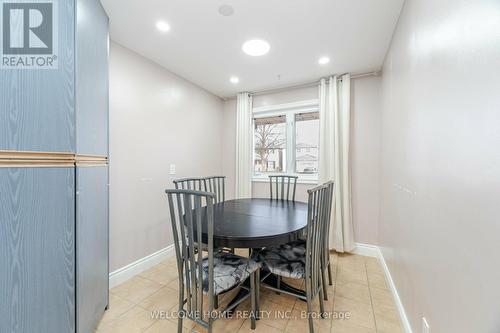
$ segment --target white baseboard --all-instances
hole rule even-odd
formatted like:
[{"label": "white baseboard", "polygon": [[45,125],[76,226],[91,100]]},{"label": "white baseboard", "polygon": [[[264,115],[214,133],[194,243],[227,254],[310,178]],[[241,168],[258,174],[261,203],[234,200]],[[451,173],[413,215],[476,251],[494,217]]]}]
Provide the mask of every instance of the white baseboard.
[{"label": "white baseboard", "polygon": [[391,275],[389,269],[383,256],[382,252],[378,246],[371,245],[367,244],[357,243],[355,248],[352,253],[367,256],[379,258],[378,259],[384,271],[385,276],[394,299],[396,304],[397,309],[399,313],[404,332],[407,333],[413,333],[411,326],[402,303]]},{"label": "white baseboard", "polygon": [[351,253],[360,255],[379,258],[380,252],[378,247],[374,245],[367,244],[361,243],[356,243],[356,247],[354,249]]},{"label": "white baseboard", "polygon": [[174,243],[165,248],[150,255],[149,255],[115,271],[110,273],[109,278],[109,288],[112,288],[120,284],[141,273],[165,260],[175,255]]},{"label": "white baseboard", "polygon": [[412,329],[407,316],[403,305],[400,298],[395,284],[390,273],[390,271],[383,256],[382,251],[378,247],[379,255],[379,259],[384,271],[386,279],[389,284],[389,287],[393,295],[401,320],[405,333],[412,333]]}]

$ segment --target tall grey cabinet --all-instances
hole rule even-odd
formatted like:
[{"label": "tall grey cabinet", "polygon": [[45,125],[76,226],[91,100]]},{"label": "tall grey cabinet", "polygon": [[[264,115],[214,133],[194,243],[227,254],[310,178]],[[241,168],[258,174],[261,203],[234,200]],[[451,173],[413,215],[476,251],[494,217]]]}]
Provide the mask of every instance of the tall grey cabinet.
[{"label": "tall grey cabinet", "polygon": [[[32,52],[38,57],[40,52],[30,50],[29,42],[40,37],[43,46],[51,47],[51,59],[58,64],[51,67],[0,68],[0,333],[92,333],[108,304],[108,213],[108,19],[99,0],[46,0],[53,5],[38,10],[44,18],[51,21],[43,35],[27,26],[27,31],[36,35],[24,41],[25,54]],[[29,7],[7,7],[0,1],[4,18],[8,10],[27,10]],[[3,56],[5,56],[5,45],[20,45],[1,39]],[[53,33],[48,40],[46,31]]]}]

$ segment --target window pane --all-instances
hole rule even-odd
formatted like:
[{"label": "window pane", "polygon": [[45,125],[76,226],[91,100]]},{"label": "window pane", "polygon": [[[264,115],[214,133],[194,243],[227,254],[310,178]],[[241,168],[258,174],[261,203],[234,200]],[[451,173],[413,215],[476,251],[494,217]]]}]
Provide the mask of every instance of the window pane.
[{"label": "window pane", "polygon": [[286,116],[273,116],[275,117],[259,118],[254,119],[254,172],[257,174],[269,172],[272,173],[282,172],[286,171]]},{"label": "window pane", "polygon": [[306,174],[318,174],[319,144],[319,113],[315,112],[309,113],[298,114],[295,116],[296,126],[296,145],[295,164],[297,173]]}]

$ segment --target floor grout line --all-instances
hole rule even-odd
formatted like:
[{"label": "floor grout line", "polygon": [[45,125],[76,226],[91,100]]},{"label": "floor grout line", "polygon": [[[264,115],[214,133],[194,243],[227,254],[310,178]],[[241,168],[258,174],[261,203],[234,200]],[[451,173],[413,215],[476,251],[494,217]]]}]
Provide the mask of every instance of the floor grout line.
[{"label": "floor grout line", "polygon": [[[374,325],[374,332],[379,332],[379,324],[375,315],[375,305],[373,292],[377,289],[377,281],[370,281],[369,275],[371,271],[370,268],[372,263],[362,256],[362,266],[357,263],[360,258],[355,257],[349,258],[348,254],[344,260],[338,260],[343,258],[337,255],[330,259],[330,264],[335,263],[332,272],[332,287],[327,282],[327,287],[324,292],[327,294],[332,291],[328,301],[325,301],[325,308],[331,309],[332,313],[336,310],[336,305],[338,301],[337,287],[339,284],[339,272],[346,267],[350,268],[353,262],[361,274],[365,274],[367,281],[367,286],[370,296],[370,307]],[[158,293],[166,290],[178,292],[179,291],[168,285],[177,279],[173,279],[166,284],[152,280],[162,277],[161,272],[157,275],[151,275],[148,277],[138,275],[139,281],[147,281],[155,284],[160,287],[145,298],[138,301],[134,301],[110,291],[110,295],[116,298],[116,301],[122,301],[128,303],[119,304],[118,313],[128,306],[132,306],[115,318],[111,319],[106,324],[112,323],[114,321],[130,320],[132,310],[140,311],[142,310],[150,312],[151,311],[142,306],[144,302],[153,297]],[[261,305],[265,302],[283,307],[292,311],[302,311],[303,308],[300,300],[283,300],[284,302],[280,302],[280,298],[270,297],[261,292]],[[266,331],[270,330],[282,333],[289,332],[290,329],[295,329],[293,319],[288,318],[284,324],[284,326],[280,325],[271,325],[268,323],[260,323],[261,327],[260,329]],[[248,329],[249,320],[248,318],[232,324],[234,325],[232,331],[243,333]],[[335,333],[333,324],[334,322],[334,316],[330,316],[324,323],[319,323],[326,332]],[[149,318],[150,322],[145,322],[146,326],[142,331],[147,331],[162,319]],[[202,333],[205,331],[194,328],[184,327],[185,332],[192,332]],[[137,298],[135,294],[126,289],[122,290],[127,294],[125,295]],[[171,312],[177,309],[178,305],[174,304],[167,310]],[[162,262],[150,268],[159,267],[164,267],[166,263]],[[230,297],[230,292],[221,297],[221,302],[226,297]],[[95,332],[100,333],[104,331],[102,329],[96,328]],[[169,322],[176,323],[177,321],[173,319],[168,319]],[[341,328],[345,324],[338,323]],[[111,324],[111,329],[117,324]],[[355,322],[351,325],[358,326]],[[352,282],[356,283],[356,277]],[[369,328],[362,325],[359,327]],[[394,302],[392,297],[390,301]],[[159,303],[157,306],[162,307]],[[303,286],[302,282],[299,286]],[[132,284],[129,288],[133,288]],[[160,300],[163,305],[164,302]],[[315,321],[315,328],[317,323]]]},{"label": "floor grout line", "polygon": [[370,303],[375,326],[375,332],[378,332],[377,321],[375,314],[373,303],[373,298],[370,283],[370,279],[368,276],[368,271],[366,262],[365,258],[363,258],[364,268],[365,266],[365,271],[367,279],[367,283],[370,295]]},{"label": "floor grout line", "polygon": [[[338,283],[337,285],[338,273],[339,266],[338,255],[335,267],[335,279],[333,287],[334,287],[333,300],[332,311],[335,312],[335,303],[337,288]],[[333,317],[332,319],[330,331],[331,333],[335,332],[333,330]],[[331,257],[330,260],[331,262]]]}]

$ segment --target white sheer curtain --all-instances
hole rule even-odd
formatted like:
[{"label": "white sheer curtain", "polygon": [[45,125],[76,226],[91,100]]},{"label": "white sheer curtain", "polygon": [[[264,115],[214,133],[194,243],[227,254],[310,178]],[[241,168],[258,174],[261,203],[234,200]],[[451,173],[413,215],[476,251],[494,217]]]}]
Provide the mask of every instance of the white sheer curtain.
[{"label": "white sheer curtain", "polygon": [[237,115],[236,138],[236,169],[235,194],[236,198],[248,198],[252,196],[252,190],[251,186],[252,176],[253,155],[252,118],[252,96],[248,93],[239,93],[237,96]]},{"label": "white sheer curtain", "polygon": [[321,182],[334,180],[334,196],[329,239],[331,248],[339,252],[348,252],[353,250],[355,246],[352,219],[351,190],[350,149],[350,74],[342,75],[340,82],[336,76],[321,80],[319,96],[320,110],[320,129],[319,178]]}]

